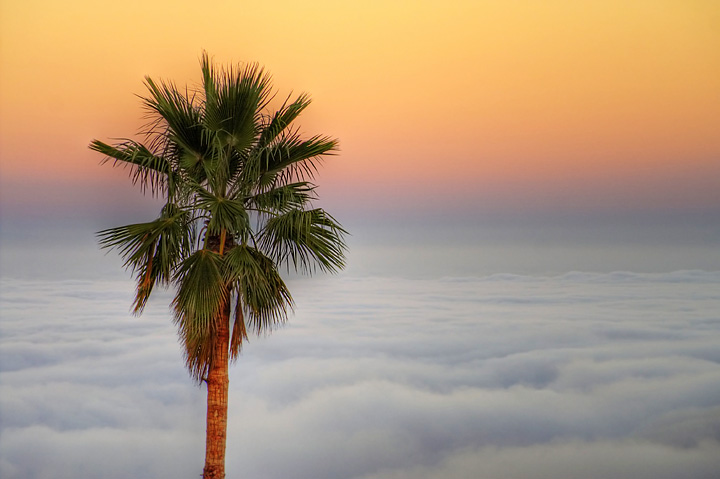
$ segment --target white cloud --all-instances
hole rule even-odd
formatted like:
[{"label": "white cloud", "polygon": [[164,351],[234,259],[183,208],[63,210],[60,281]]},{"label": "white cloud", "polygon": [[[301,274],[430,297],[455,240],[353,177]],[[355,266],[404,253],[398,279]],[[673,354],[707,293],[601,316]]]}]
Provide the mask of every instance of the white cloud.
[{"label": "white cloud", "polygon": [[[720,273],[690,271],[656,275],[571,273],[555,278],[506,275],[462,279],[422,280],[344,277],[291,283],[297,302],[296,314],[285,327],[267,337],[251,339],[231,373],[228,461],[229,477],[318,479],[343,477],[357,479],[453,478],[510,479],[632,477],[705,479],[720,467],[720,372],[717,345],[720,338]],[[4,478],[83,477],[181,477],[201,474],[204,439],[204,393],[187,377],[167,307],[167,295],[151,304],[143,318],[133,318],[127,314],[133,287],[128,281],[5,281],[1,282],[0,405],[3,431],[0,440],[0,475]]]},{"label": "white cloud", "polygon": [[716,443],[704,443],[693,449],[681,449],[630,440],[585,442],[581,441],[559,442],[521,447],[498,448],[492,447],[454,451],[439,463],[428,467],[416,466],[400,469],[387,469],[353,479],[466,479],[472,477],[494,479],[595,479],[618,478],[647,479],[671,479],[691,477],[697,479],[712,479],[716,477],[719,463],[718,456],[720,449]]}]

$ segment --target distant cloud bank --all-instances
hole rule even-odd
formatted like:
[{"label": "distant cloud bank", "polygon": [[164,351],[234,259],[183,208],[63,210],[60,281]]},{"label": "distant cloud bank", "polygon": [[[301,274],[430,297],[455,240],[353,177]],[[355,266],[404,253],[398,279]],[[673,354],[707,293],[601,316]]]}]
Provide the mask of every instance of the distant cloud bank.
[{"label": "distant cloud bank", "polygon": [[[598,479],[602,478],[711,479],[720,467],[720,272],[684,271],[664,274],[611,273],[607,274],[569,273],[554,277],[500,275],[432,280],[347,277],[291,281],[298,308],[288,324],[267,338],[252,338],[231,373],[228,477],[318,479],[468,479]],[[140,319],[128,315],[133,285],[126,281],[48,281],[3,279],[0,285],[0,414],[0,476],[6,479],[64,477],[128,478],[195,477],[201,473],[204,441],[204,391],[192,385],[184,369],[164,297],[157,300]]]}]

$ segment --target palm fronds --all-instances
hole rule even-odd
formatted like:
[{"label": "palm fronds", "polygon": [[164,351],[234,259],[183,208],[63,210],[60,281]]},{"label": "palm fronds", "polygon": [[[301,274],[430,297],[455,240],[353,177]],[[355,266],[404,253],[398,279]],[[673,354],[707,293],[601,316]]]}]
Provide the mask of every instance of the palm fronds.
[{"label": "palm fronds", "polygon": [[136,274],[137,288],[133,308],[134,314],[140,314],[144,308],[151,292],[156,284],[169,285],[172,281],[177,264],[191,252],[194,227],[190,222],[188,214],[172,203],[165,206],[160,217],[152,222],[134,224],[103,230],[97,233],[100,247],[110,249],[117,249],[125,261],[124,266]]},{"label": "palm fronds", "polygon": [[322,159],[337,150],[337,140],[321,135],[304,138],[293,123],[311,102],[308,94],[287,99],[274,113],[267,109],[274,96],[269,75],[257,64],[217,69],[205,52],[201,59],[202,85],[197,89],[180,89],[173,83],[145,78],[148,95],[141,98],[150,120],[145,130],[146,143],[125,139],[114,146],[95,139],[89,146],[114,164],[130,167],[131,180],[155,196],[165,195],[166,205],[157,220],[106,229],[98,233],[100,247],[118,250],[126,265],[136,276],[137,286],[133,312],[141,313],[155,285],[174,286],[173,312],[192,377],[200,381],[209,367],[219,321],[226,321],[232,330],[228,353],[236,358],[249,329],[257,333],[269,330],[286,320],[294,302],[278,270],[280,265],[308,274],[318,269],[333,272],[344,267],[345,231],[329,214],[312,206],[316,187],[311,182]]},{"label": "palm fronds", "polygon": [[260,243],[274,261],[281,264],[292,265],[295,270],[305,273],[313,273],[317,267],[326,272],[335,272],[344,267],[344,254],[346,247],[344,241],[344,236],[347,232],[328,214],[321,209],[305,210],[294,209],[283,214],[272,217],[267,222],[262,232]]}]

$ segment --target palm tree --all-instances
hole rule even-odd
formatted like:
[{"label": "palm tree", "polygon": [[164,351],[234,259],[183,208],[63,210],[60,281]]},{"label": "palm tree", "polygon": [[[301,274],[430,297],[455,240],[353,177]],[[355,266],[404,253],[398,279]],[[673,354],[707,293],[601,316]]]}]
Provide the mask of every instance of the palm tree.
[{"label": "palm tree", "polygon": [[125,139],[113,146],[94,139],[89,148],[106,156],[103,161],[129,167],[132,181],[151,194],[165,200],[157,220],[107,229],[97,233],[102,248],[117,249],[138,280],[132,312],[140,315],[156,285],[175,288],[172,307],[187,366],[194,381],[208,385],[205,478],[224,478],[229,362],[237,358],[248,331],[267,332],[285,320],[294,303],[279,270],[283,268],[309,274],[317,270],[334,272],[344,267],[345,231],[331,215],[311,205],[316,196],[312,180],[321,159],[336,150],[336,140],[318,135],[304,139],[292,122],[311,104],[307,94],[288,99],[273,113],[267,108],[274,95],[270,78],[257,64],[216,69],[206,53],[201,57],[202,87],[178,89],[173,83],[144,79],[150,94],[142,100],[151,120],[145,129],[145,143]]}]

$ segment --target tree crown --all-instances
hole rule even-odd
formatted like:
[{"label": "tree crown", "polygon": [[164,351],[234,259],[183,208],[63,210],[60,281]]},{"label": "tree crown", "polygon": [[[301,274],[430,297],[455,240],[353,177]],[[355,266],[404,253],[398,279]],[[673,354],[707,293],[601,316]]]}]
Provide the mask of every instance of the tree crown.
[{"label": "tree crown", "polygon": [[172,305],[188,367],[193,377],[201,381],[210,366],[212,346],[219,320],[232,323],[230,354],[235,359],[247,334],[247,326],[258,332],[267,331],[285,320],[294,303],[278,268],[284,267],[310,275],[318,269],[333,273],[344,267],[345,231],[333,217],[311,203],[316,198],[314,176],[322,159],[337,151],[337,140],[321,135],[304,138],[293,122],[311,104],[308,94],[286,99],[274,113],[268,107],[274,96],[269,75],[256,64],[217,69],[206,53],[201,58],[202,87],[180,89],[172,83],[145,78],[149,95],[141,98],[148,115],[144,142],[126,139],[111,145],[95,139],[89,146],[115,165],[128,167],[132,181],[140,186],[142,191],[165,199],[159,217],[153,221],[111,228],[98,232],[100,247],[117,249],[138,281],[132,311],[140,315],[156,285],[175,287]]}]

